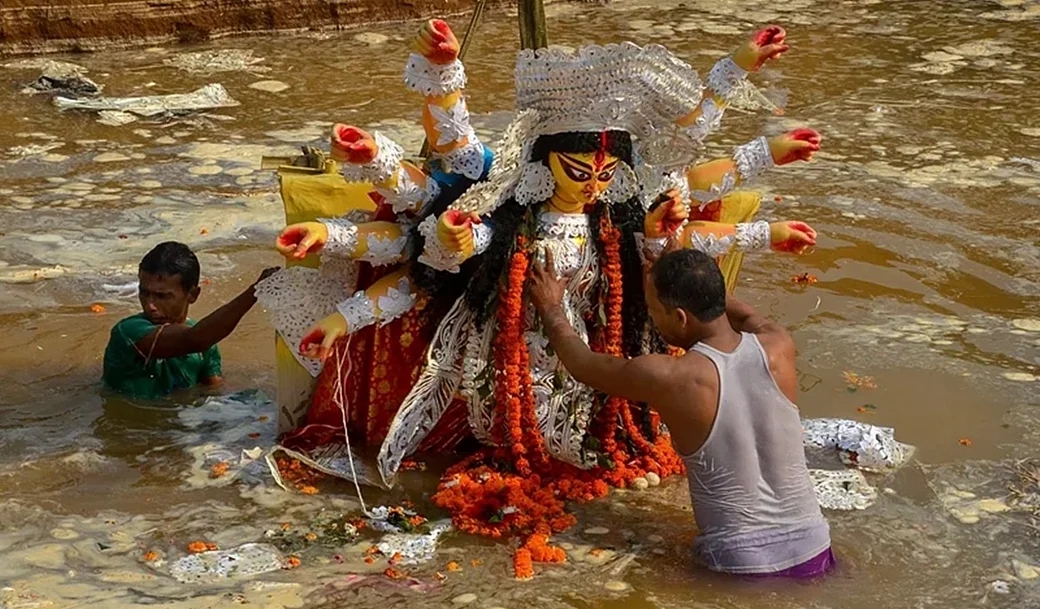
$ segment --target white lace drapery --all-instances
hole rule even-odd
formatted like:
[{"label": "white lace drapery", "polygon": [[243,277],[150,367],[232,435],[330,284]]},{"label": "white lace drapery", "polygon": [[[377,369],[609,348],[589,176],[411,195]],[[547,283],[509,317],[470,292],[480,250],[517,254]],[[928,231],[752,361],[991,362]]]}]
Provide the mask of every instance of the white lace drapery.
[{"label": "white lace drapery", "polygon": [[[397,413],[379,454],[379,465],[384,481],[391,483],[403,459],[416,449],[456,396],[461,395],[467,400],[470,427],[480,440],[491,442],[490,429],[494,408],[494,373],[488,363],[491,357],[496,327],[493,319],[480,328],[461,297],[439,326],[431,345],[426,365],[419,379]],[[547,341],[537,328],[535,313],[528,303],[525,312],[529,326],[525,336],[529,351],[536,412],[547,449],[552,456],[580,467],[589,467],[593,464],[582,448],[593,403],[592,389],[573,380],[547,347]],[[591,309],[599,274],[598,262],[586,215],[543,213],[539,216],[538,237],[534,245],[536,251],[552,251],[556,269],[566,284],[565,309],[575,330],[587,341],[584,316]]]}]

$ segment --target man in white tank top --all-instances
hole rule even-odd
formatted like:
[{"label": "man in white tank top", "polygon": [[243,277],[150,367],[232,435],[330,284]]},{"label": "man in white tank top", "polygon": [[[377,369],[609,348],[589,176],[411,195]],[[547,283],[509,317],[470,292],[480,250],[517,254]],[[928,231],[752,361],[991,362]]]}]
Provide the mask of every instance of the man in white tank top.
[{"label": "man in white tank top", "polygon": [[653,406],[669,429],[673,445],[685,462],[698,530],[694,548],[700,563],[715,571],[751,576],[819,577],[835,566],[828,526],[821,513],[808,474],[797,407],[797,384],[794,341],[784,328],[756,314],[749,306],[726,294],[724,279],[714,260],[699,251],[685,249],[664,254],[645,275],[645,295],[650,316],[665,342],[687,350],[685,356],[649,355],[628,359],[594,353],[572,328],[561,305],[564,287],[555,275],[551,255],[531,268],[530,292],[551,345],[565,368],[577,380],[604,393]]}]

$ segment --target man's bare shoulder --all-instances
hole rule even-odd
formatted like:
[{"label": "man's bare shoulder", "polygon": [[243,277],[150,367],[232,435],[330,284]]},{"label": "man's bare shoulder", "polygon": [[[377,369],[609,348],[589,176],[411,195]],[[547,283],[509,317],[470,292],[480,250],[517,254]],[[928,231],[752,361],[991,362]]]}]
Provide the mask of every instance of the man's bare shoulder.
[{"label": "man's bare shoulder", "polygon": [[718,382],[718,375],[715,365],[709,357],[695,350],[690,349],[681,357],[676,359],[676,365],[682,368],[682,372],[683,376],[696,386],[717,386]]},{"label": "man's bare shoulder", "polygon": [[770,321],[766,324],[755,334],[771,360],[778,357],[783,358],[794,358],[795,354],[795,345],[793,337],[782,325]]}]

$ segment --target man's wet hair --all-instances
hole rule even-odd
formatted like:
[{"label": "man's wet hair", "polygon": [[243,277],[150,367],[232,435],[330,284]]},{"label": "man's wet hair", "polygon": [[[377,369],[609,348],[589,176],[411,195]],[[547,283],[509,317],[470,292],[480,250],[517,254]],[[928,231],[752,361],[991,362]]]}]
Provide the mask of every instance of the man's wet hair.
[{"label": "man's wet hair", "polygon": [[154,275],[169,276],[179,276],[182,288],[187,292],[197,287],[200,279],[200,265],[196,254],[185,244],[172,241],[160,243],[144,256],[139,265],[139,271]]},{"label": "man's wet hair", "polygon": [[726,301],[726,289],[724,277],[714,259],[702,252],[691,249],[684,249],[663,254],[652,267],[651,272],[654,287],[661,302],[670,307],[681,308],[702,322],[714,321],[725,313]]}]

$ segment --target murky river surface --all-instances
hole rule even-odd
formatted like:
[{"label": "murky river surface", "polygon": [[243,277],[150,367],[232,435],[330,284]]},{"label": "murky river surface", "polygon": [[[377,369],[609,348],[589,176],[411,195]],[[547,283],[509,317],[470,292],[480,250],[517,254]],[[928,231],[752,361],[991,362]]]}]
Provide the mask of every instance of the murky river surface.
[{"label": "murky river surface", "polygon": [[[1040,425],[1040,204],[1039,4],[1020,0],[919,2],[746,2],[621,0],[609,6],[569,5],[549,9],[552,42],[570,45],[628,39],[666,44],[703,70],[760,24],[787,25],[793,51],[759,78],[792,91],[785,118],[731,114],[712,151],[720,153],[758,134],[808,124],[824,133],[826,151],[812,164],[774,171],[764,178],[768,217],[809,220],[822,235],[816,252],[801,258],[759,254],[746,260],[741,294],[793,330],[799,346],[803,415],[846,417],[895,427],[898,439],[918,446],[915,463],[874,483],[885,490],[876,505],[859,513],[828,513],[842,568],[815,585],[750,584],[710,575],[690,565],[691,516],[682,479],[642,494],[624,493],[575,509],[581,523],[561,540],[635,555],[634,561],[598,566],[582,560],[544,569],[532,583],[512,580],[509,545],[453,535],[431,564],[409,570],[430,589],[395,586],[380,575],[348,589],[348,572],[381,572],[385,565],[332,561],[339,549],[316,546],[302,554],[302,567],[220,587],[178,584],[140,559],[149,550],[175,560],[197,538],[228,547],[263,539],[263,532],[287,521],[305,527],[319,509],[355,510],[354,492],[344,484],[312,497],[209,480],[196,461],[200,449],[251,433],[259,446],[273,442],[272,412],[238,408],[213,416],[184,407],[156,408],[103,397],[99,391],[100,358],[111,324],[136,310],[133,273],[140,256],[161,239],[185,240],[200,253],[207,285],[193,316],[199,317],[249,284],[261,268],[280,262],[269,246],[283,219],[274,174],[258,170],[261,154],[287,154],[302,143],[324,145],[332,122],[377,126],[417,152],[419,100],[399,83],[412,24],[321,35],[226,40],[201,48],[162,48],[57,58],[79,63],[114,96],[184,92],[219,81],[242,105],[214,112],[216,118],[167,124],[101,125],[92,114],[61,113],[44,97],[19,93],[36,72],[1,68],[0,143],[0,499],[0,607],[229,606],[246,601],[263,606],[375,606],[578,607],[1037,607],[1037,539],[1022,520],[986,512],[952,515],[949,485],[987,497],[1003,498],[1010,460],[1035,455]],[[498,13],[485,20],[468,59],[471,106],[484,133],[502,127],[509,117],[516,17]],[[272,333],[259,309],[222,346],[231,389],[259,388],[274,395]],[[249,71],[193,75],[163,64],[176,53],[217,48],[246,48],[265,60]],[[422,505],[437,477],[415,474],[391,497],[370,491],[369,504],[408,498]],[[873,378],[876,388],[849,389],[845,371]],[[464,566],[440,584],[433,577],[451,559]],[[271,78],[289,86],[278,93],[249,88]],[[380,44],[358,43],[353,37],[365,31],[390,37]],[[819,277],[814,286],[795,285],[790,277],[807,272]],[[589,527],[607,527],[607,535],[586,534]]]}]

